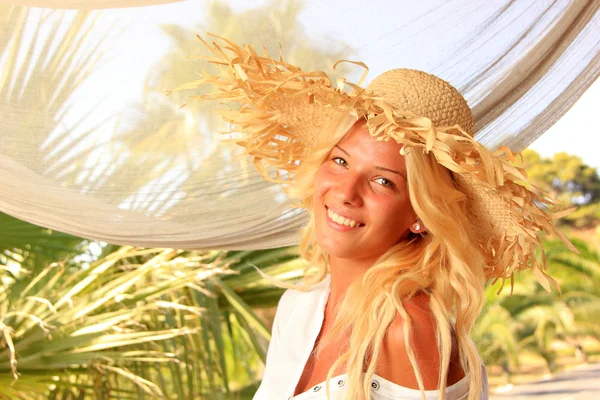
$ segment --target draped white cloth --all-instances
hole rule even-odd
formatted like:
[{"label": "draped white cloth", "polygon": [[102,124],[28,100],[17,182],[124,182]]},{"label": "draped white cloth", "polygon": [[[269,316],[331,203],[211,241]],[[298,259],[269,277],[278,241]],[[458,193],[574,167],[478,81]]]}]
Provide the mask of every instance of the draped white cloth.
[{"label": "draped white cloth", "polygon": [[[277,54],[281,42],[283,59],[307,70],[318,69],[332,73],[331,66],[339,59],[361,60],[371,68],[366,83],[388,69],[402,67],[422,69],[448,80],[465,95],[476,117],[476,137],[490,149],[503,144],[520,151],[556,122],[600,74],[600,1],[505,1],[472,2],[467,0],[387,1],[276,2],[224,1],[161,4],[155,1],[118,2],[128,7],[97,12],[0,6],[0,211],[38,225],[84,237],[113,243],[152,247],[254,249],[296,244],[305,216],[301,210],[292,208],[280,188],[262,180],[247,159],[233,157],[240,152],[224,142],[217,132],[226,129],[210,111],[217,104],[192,102],[180,110],[194,92],[175,92],[166,97],[165,92],[197,77],[193,73],[209,66],[185,56],[207,54],[194,35],[209,32],[260,48],[263,43],[271,54]],[[117,7],[116,3],[53,0],[52,7],[87,9]],[[356,80],[362,71],[345,67],[350,80]],[[47,6],[43,1],[30,1],[29,6]]]}]

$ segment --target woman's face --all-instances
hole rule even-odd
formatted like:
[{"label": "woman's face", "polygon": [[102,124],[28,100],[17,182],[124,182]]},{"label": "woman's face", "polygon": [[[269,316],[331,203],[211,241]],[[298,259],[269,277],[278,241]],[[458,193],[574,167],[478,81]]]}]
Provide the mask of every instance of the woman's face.
[{"label": "woman's face", "polygon": [[314,208],[316,239],[322,250],[334,257],[350,259],[362,259],[375,261],[392,246],[408,235],[411,225],[416,221],[416,215],[410,203],[406,179],[406,169],[404,157],[398,154],[402,146],[395,141],[378,141],[371,137],[367,129],[362,126],[365,122],[359,121],[339,143],[334,147],[328,157],[318,170],[315,182]]}]

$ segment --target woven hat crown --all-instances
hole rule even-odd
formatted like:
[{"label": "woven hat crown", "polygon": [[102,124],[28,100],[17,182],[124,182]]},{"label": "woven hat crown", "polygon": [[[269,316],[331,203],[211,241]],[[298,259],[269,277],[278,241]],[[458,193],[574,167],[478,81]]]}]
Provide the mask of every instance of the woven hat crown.
[{"label": "woven hat crown", "polygon": [[457,124],[471,136],[474,136],[474,122],[471,110],[463,96],[449,83],[431,74],[421,71],[409,69],[392,69],[376,77],[367,87],[367,91],[372,91],[375,95],[383,97],[385,101],[399,110],[412,112],[416,115],[429,118],[435,126],[453,126]]}]

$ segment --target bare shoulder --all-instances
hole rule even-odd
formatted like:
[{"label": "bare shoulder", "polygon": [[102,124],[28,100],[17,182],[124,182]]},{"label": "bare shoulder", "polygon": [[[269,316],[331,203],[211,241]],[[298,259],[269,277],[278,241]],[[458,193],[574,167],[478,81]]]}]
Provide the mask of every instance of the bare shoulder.
[{"label": "bare shoulder", "polygon": [[[403,304],[412,322],[411,329],[412,330],[410,343],[420,370],[425,390],[437,389],[440,366],[440,359],[436,336],[436,324],[435,319],[429,307],[429,297],[425,294],[420,294]],[[378,375],[401,386],[418,389],[417,379],[411,364],[406,346],[404,330],[405,323],[402,317],[398,314],[389,327],[382,346],[376,369]],[[452,362],[447,384],[454,384],[454,375],[460,375],[461,371],[452,371]]]}]

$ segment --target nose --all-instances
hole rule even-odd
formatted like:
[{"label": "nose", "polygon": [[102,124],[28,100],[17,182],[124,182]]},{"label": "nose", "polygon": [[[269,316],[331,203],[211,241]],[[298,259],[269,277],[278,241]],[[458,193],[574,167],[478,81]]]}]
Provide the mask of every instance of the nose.
[{"label": "nose", "polygon": [[340,204],[344,204],[349,206],[358,207],[362,206],[363,202],[362,192],[363,190],[359,174],[355,174],[350,172],[344,174],[339,176],[335,188],[335,195],[336,199]]}]

